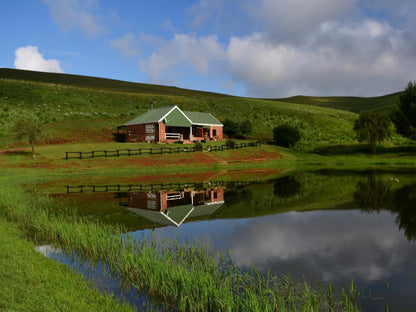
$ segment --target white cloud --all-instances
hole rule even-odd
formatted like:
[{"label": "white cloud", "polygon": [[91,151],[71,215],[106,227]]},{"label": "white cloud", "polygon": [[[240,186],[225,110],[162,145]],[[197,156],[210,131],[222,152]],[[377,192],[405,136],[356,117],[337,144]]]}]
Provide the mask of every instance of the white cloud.
[{"label": "white cloud", "polygon": [[225,69],[229,69],[232,82],[245,85],[248,96],[271,97],[289,96],[297,94],[320,95],[346,95],[369,96],[380,95],[401,90],[409,80],[414,80],[416,45],[416,2],[412,0],[399,0],[394,2],[386,0],[295,0],[291,1],[281,0],[218,0],[212,1],[200,0],[189,9],[193,15],[192,26],[200,28],[219,29],[220,33],[227,34],[227,29],[212,28],[209,24],[231,27],[239,24],[238,33],[231,36],[225,46],[227,65],[221,64]]},{"label": "white cloud", "polygon": [[299,41],[304,39],[308,35],[318,28],[323,23],[328,21],[335,20],[346,14],[350,14],[358,0],[340,0],[336,1],[330,0],[293,0],[289,1],[285,0],[263,0],[252,2],[248,7],[249,13],[263,25],[262,31],[275,41]]},{"label": "white cloud", "polygon": [[38,52],[38,47],[29,45],[27,46],[18,48],[15,52],[16,57],[14,63],[16,69],[35,70],[35,71],[52,72],[63,73],[63,71],[58,60],[54,59],[44,59],[43,55]]},{"label": "white cloud", "polygon": [[139,47],[139,40],[136,35],[135,35],[131,33],[127,33],[122,37],[111,42],[110,45],[119,51],[124,55],[130,57],[138,56],[141,52],[140,48]]},{"label": "white cloud", "polygon": [[151,82],[156,83],[175,82],[175,72],[179,67],[191,69],[200,75],[206,75],[210,69],[210,67],[214,62],[223,60],[225,56],[224,48],[219,42],[217,36],[196,37],[184,34],[176,34],[173,39],[169,41],[159,40],[152,40],[158,43],[157,49],[147,58],[140,59],[139,68],[147,74]]},{"label": "white cloud", "polygon": [[101,24],[99,16],[93,14],[93,11],[99,8],[98,1],[94,0],[43,0],[49,6],[50,12],[54,20],[63,31],[68,31],[73,28],[81,30],[88,37],[95,37],[107,29]]},{"label": "white cloud", "polygon": [[412,56],[412,48],[399,31],[395,30],[387,24],[368,19],[356,24],[325,23],[310,37],[308,42],[303,44],[283,43],[274,43],[269,40],[267,35],[258,33],[244,37],[232,37],[227,49],[232,76],[235,81],[246,83],[249,96],[267,97],[286,96],[298,94],[319,95],[360,95],[364,96],[384,94],[402,89],[405,84],[413,76],[412,69],[416,67],[416,61]]}]

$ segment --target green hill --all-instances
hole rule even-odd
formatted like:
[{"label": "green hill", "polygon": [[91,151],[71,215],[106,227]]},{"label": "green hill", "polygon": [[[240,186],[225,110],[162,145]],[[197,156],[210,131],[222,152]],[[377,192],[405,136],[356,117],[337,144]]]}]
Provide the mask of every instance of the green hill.
[{"label": "green hill", "polygon": [[[0,145],[4,146],[13,142],[11,128],[17,117],[28,114],[35,114],[45,123],[47,130],[47,138],[44,143],[87,142],[99,142],[112,140],[116,127],[149,110],[149,101],[154,102],[154,108],[170,105],[178,105],[184,110],[210,112],[220,120],[230,119],[239,122],[247,119],[251,120],[253,125],[252,138],[261,139],[272,139],[272,129],[283,123],[289,123],[298,126],[304,135],[298,146],[301,150],[310,150],[320,145],[337,144],[348,144],[356,142],[352,126],[353,122],[357,117],[357,113],[346,111],[344,105],[336,106],[331,101],[324,105],[313,105],[300,98],[293,104],[289,99],[271,100],[235,97],[221,94],[161,86],[82,76],[24,71],[11,69],[0,69]],[[350,103],[346,99],[338,98],[337,103]],[[372,100],[377,103],[377,97]],[[335,107],[340,109],[327,108]]]},{"label": "green hill", "polygon": [[354,112],[358,113],[366,111],[384,111],[388,112],[397,105],[398,96],[401,92],[391,94],[377,97],[319,97],[301,96],[297,96],[286,98],[274,99],[279,102],[294,103],[321,107],[332,108]]},{"label": "green hill", "polygon": [[0,68],[0,79],[7,79],[27,81],[42,83],[55,84],[91,89],[98,89],[108,91],[131,93],[149,94],[168,95],[204,97],[208,96],[213,97],[219,96],[224,97],[229,96],[223,94],[185,89],[169,86],[164,86],[149,84],[128,82],[124,81],[103,78],[66,74],[41,72],[33,71],[4,68]]}]

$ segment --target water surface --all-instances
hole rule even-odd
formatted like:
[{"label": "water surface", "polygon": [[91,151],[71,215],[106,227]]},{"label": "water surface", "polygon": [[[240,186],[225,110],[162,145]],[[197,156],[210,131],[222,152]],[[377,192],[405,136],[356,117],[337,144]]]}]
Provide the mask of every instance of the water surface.
[{"label": "water surface", "polygon": [[125,223],[131,234],[139,239],[144,235],[159,241],[176,238],[180,241],[198,240],[207,246],[225,254],[231,252],[232,261],[239,266],[253,266],[262,271],[268,270],[277,275],[290,275],[300,281],[305,280],[313,284],[333,283],[340,287],[348,287],[352,278],[363,294],[361,304],[365,311],[381,311],[387,301],[390,311],[416,311],[416,246],[414,241],[416,233],[416,176],[404,173],[380,172],[349,173],[333,171],[321,171],[312,173],[301,172],[271,181],[249,185],[202,186],[194,188],[99,194],[69,194],[80,202],[78,213],[107,222],[129,221]]}]

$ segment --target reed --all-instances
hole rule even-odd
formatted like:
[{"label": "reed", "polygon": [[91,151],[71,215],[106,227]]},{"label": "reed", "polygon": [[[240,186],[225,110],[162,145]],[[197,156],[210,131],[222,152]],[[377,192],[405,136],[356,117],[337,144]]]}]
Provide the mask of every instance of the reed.
[{"label": "reed", "polygon": [[129,235],[123,236],[123,228],[119,226],[109,225],[89,221],[70,212],[66,205],[58,203],[51,198],[31,192],[24,192],[18,188],[1,188],[0,193],[0,216],[19,225],[32,240],[51,243],[67,252],[75,252],[78,257],[88,259],[92,262],[104,262],[112,273],[119,277],[124,285],[129,285],[140,291],[146,291],[150,298],[163,302],[172,309],[183,311],[358,311],[355,300],[356,292],[352,284],[349,292],[342,291],[339,298],[334,295],[332,286],[327,290],[313,289],[306,283],[299,285],[289,278],[280,279],[267,273],[263,274],[253,268],[240,268],[233,265],[229,257],[225,258],[204,247],[198,242],[181,244],[176,241],[169,241],[158,243],[152,238],[135,239]]}]

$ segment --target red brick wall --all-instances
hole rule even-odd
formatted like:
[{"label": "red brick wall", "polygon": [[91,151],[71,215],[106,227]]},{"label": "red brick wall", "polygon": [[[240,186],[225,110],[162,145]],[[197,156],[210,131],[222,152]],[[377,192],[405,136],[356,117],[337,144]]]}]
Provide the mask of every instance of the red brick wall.
[{"label": "red brick wall", "polygon": [[[159,122],[160,136],[160,141],[163,142],[165,141],[166,127],[166,125],[165,124],[161,122],[160,124]],[[159,140],[159,135],[158,138]]]},{"label": "red brick wall", "polygon": [[[146,134],[146,126],[145,124],[126,126],[126,142],[140,142],[145,141],[158,142],[159,140],[159,127],[157,123],[154,124],[154,133],[150,134]],[[154,136],[154,139],[149,140],[148,136],[150,135]]]},{"label": "red brick wall", "polygon": [[[223,127],[221,126],[211,126],[210,132],[211,136],[214,140],[222,141],[223,139]],[[214,135],[214,134],[214,129],[216,133],[216,135]]]}]

